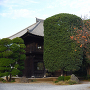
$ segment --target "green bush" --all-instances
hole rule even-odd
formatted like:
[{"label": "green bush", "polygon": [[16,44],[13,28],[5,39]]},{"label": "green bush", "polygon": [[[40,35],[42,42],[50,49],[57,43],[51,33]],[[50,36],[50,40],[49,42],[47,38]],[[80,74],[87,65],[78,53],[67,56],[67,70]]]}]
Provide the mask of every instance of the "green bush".
[{"label": "green bush", "polygon": [[66,80],[69,80],[71,76],[65,76],[64,78],[64,82]]},{"label": "green bush", "polygon": [[69,80],[66,82],[70,84],[70,85],[77,84],[75,81]]},{"label": "green bush", "polygon": [[3,80],[3,83],[6,83],[6,80]]},{"label": "green bush", "polygon": [[[83,61],[82,54],[83,56],[82,49],[81,47],[80,49],[80,44],[77,44],[76,41],[73,40],[69,37],[76,34],[74,28],[75,27],[81,29],[82,23],[82,19],[79,17],[75,15],[66,13],[61,13],[50,17],[45,20],[44,21],[44,54],[43,56],[45,68],[46,68],[51,72],[52,72],[56,71],[60,69],[66,71],[75,71],[79,70],[81,65],[82,65],[82,59]],[[76,50],[78,51],[75,51]]]},{"label": "green bush", "polygon": [[38,80],[34,79],[32,80],[30,81],[32,82],[36,82]]},{"label": "green bush", "polygon": [[15,80],[10,81],[13,82],[15,82]]},{"label": "green bush", "polygon": [[58,81],[64,81],[64,76],[59,76],[58,79]]},{"label": "green bush", "polygon": [[1,78],[0,77],[0,81],[3,81],[5,79]]},{"label": "green bush", "polygon": [[55,83],[58,83],[60,81],[55,81]]},{"label": "green bush", "polygon": [[87,75],[87,79],[90,79],[90,75]]}]

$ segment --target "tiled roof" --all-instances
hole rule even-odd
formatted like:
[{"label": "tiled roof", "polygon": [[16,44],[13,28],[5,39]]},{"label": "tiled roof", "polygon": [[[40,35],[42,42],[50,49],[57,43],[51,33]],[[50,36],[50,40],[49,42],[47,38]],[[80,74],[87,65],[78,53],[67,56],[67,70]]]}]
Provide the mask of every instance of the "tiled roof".
[{"label": "tiled roof", "polygon": [[36,23],[26,28],[15,34],[7,38],[12,39],[18,37],[20,37],[24,35],[24,34],[28,32],[29,33],[40,36],[44,36],[44,27],[43,26],[44,20],[36,18]]}]

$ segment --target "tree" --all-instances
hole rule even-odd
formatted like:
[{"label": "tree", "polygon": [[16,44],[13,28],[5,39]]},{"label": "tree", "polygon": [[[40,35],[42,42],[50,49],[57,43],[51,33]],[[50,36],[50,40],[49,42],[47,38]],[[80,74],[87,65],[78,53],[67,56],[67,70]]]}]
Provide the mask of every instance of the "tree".
[{"label": "tree", "polygon": [[[16,66],[14,67],[18,68],[19,72],[18,75],[22,76],[22,71],[24,68],[24,61],[26,58],[25,52],[26,54],[25,49],[26,47],[24,43],[23,39],[16,37],[18,38],[14,38],[13,41],[12,39],[13,43],[10,49],[13,51],[13,55],[12,56],[15,61],[16,65],[15,63]],[[13,74],[14,76],[14,73]]]},{"label": "tree", "polygon": [[1,39],[0,42],[0,76],[6,76],[7,77],[7,81],[8,81],[8,77],[10,74],[10,81],[11,79],[11,75],[18,75],[24,67],[24,63],[23,65],[24,61],[22,60],[25,60],[25,49],[24,51],[25,47],[24,42],[21,38],[16,38],[12,40],[11,40],[7,38],[3,38],[5,39]]},{"label": "tree", "polygon": [[72,34],[73,35],[69,37],[72,37],[72,40],[74,40],[78,43],[80,44],[80,48],[84,49],[83,50],[83,64],[86,68],[87,70],[87,74],[89,74],[90,76],[90,66],[89,68],[90,62],[90,20],[83,20],[83,25],[79,27],[81,27],[81,29],[79,29],[79,28],[74,26],[75,34],[74,35]]},{"label": "tree", "polygon": [[8,80],[8,76],[10,73],[8,72],[11,72],[11,68],[10,64],[12,64],[13,63],[11,57],[11,56],[13,52],[11,51],[10,50],[10,45],[12,42],[10,39],[6,38],[2,39],[0,41],[0,76],[6,76]]},{"label": "tree", "polygon": [[73,26],[77,26],[75,27],[81,28],[79,27],[83,24],[81,23],[82,19],[81,18],[77,16],[72,14],[62,13],[60,14],[58,14],[48,18],[44,21],[44,59],[45,69],[46,67],[49,71],[53,72],[57,70],[61,69],[63,75],[63,70],[66,71],[74,71],[79,69],[81,64],[82,64],[82,50],[79,46],[79,44],[77,44],[74,40],[70,39],[70,37],[74,31],[75,30],[71,27]]}]

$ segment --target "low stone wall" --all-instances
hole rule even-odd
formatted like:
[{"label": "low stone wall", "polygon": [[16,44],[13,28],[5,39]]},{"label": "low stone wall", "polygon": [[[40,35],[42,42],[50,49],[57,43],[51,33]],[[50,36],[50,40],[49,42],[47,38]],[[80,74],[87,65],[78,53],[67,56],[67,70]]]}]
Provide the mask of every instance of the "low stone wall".
[{"label": "low stone wall", "polygon": [[59,77],[52,77],[40,78],[31,78],[19,77],[12,77],[12,80],[15,80],[15,82],[20,83],[27,83],[37,81],[57,81],[55,80]]}]

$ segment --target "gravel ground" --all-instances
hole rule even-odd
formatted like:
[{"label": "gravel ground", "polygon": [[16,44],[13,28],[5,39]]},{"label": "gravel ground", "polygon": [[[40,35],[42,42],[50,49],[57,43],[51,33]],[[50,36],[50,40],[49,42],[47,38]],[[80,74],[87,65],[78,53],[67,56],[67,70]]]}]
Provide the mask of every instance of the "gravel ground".
[{"label": "gravel ground", "polygon": [[0,90],[90,90],[90,84],[89,83],[87,84],[83,84],[69,85],[55,85],[44,83],[37,83],[31,84],[27,83],[29,84],[25,83],[0,83]]}]

